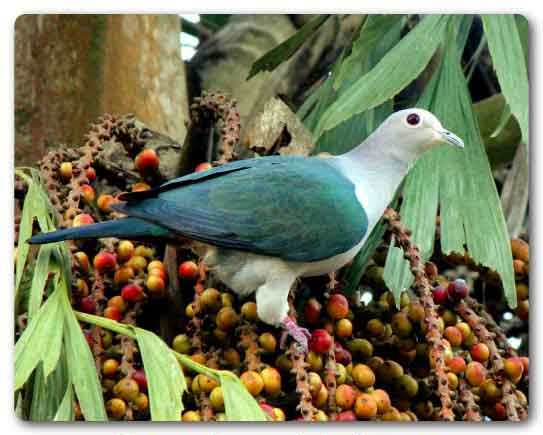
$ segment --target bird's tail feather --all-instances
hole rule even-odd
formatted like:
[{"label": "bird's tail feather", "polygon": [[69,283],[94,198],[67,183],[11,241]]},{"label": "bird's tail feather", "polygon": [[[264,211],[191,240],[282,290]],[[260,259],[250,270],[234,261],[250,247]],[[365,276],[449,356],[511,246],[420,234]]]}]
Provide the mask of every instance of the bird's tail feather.
[{"label": "bird's tail feather", "polygon": [[32,237],[27,242],[31,244],[46,244],[66,240],[93,239],[111,237],[134,239],[153,237],[164,238],[173,237],[167,229],[141,219],[129,217],[120,219],[59,230],[47,233],[42,233]]}]

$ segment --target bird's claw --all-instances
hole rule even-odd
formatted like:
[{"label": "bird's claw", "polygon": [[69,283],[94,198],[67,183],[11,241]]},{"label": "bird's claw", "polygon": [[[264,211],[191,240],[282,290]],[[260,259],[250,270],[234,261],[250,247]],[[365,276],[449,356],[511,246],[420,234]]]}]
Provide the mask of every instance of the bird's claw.
[{"label": "bird's claw", "polygon": [[296,324],[289,316],[286,316],[282,323],[284,330],[281,337],[280,342],[280,347],[283,348],[285,347],[287,337],[290,335],[297,343],[300,347],[303,353],[308,353],[308,342],[311,336],[309,330]]}]

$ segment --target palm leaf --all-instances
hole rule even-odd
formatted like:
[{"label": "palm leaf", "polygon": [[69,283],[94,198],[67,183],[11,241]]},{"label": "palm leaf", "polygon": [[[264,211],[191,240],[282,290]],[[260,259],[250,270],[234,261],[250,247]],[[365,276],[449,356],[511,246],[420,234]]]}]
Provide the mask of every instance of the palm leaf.
[{"label": "palm leaf", "polygon": [[264,412],[242,383],[233,373],[225,371],[218,371],[219,376],[224,398],[225,411],[228,421],[266,421],[268,420]]}]

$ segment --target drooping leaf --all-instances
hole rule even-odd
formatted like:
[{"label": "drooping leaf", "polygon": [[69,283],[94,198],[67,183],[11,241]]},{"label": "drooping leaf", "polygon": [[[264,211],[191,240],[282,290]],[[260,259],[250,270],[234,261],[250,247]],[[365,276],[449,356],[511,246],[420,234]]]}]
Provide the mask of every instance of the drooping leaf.
[{"label": "drooping leaf", "polygon": [[54,421],[73,421],[75,418],[73,404],[74,397],[73,396],[73,387],[71,383],[68,383],[65,393],[54,417]]},{"label": "drooping leaf", "polygon": [[327,131],[356,115],[381,104],[395,96],[419,75],[424,69],[433,55],[442,39],[443,33],[449,20],[449,16],[435,15],[427,16],[380,60],[368,73],[360,77],[352,84],[347,92],[330,105],[319,121],[314,136],[316,140]]},{"label": "drooping leaf", "polygon": [[64,392],[69,381],[64,364],[60,360],[55,369],[47,378],[45,377],[42,364],[40,363],[33,376],[31,400],[29,415],[31,421],[52,421],[62,401]]},{"label": "drooping leaf", "polygon": [[[437,73],[427,86],[418,106],[432,111],[442,122],[444,126],[463,138],[466,147],[462,150],[445,145],[425,154],[417,163],[408,176],[403,191],[403,201],[400,213],[402,221],[412,230],[412,241],[420,247],[422,258],[427,259],[433,252],[436,210],[439,205],[441,224],[441,250],[446,254],[453,252],[464,253],[464,246],[476,262],[495,270],[500,274],[505,293],[510,306],[516,306],[516,298],[509,240],[501,206],[473,109],[465,78],[460,65],[460,52],[456,44],[447,44],[442,63]],[[452,25],[447,40],[454,40],[455,29]],[[388,267],[389,274],[402,272],[399,268]],[[388,282],[398,282],[400,277],[388,275]],[[397,295],[409,284],[405,283],[394,290]]]},{"label": "drooping leaf", "polygon": [[96,370],[95,362],[93,356],[79,324],[76,318],[68,298],[67,288],[65,288],[61,300],[64,317],[64,346],[66,353],[67,363],[70,368],[70,377],[83,415],[87,421],[107,421],[107,416],[105,408],[101,385]]},{"label": "drooping leaf", "polygon": [[261,71],[271,71],[279,65],[290,58],[301,46],[327,19],[331,15],[327,14],[328,15],[319,15],[308,22],[294,34],[286,40],[266,53],[254,62],[248,75],[247,80],[251,79],[254,76]]},{"label": "drooping leaf", "polygon": [[505,97],[512,112],[517,119],[521,128],[523,141],[527,145],[529,136],[529,90],[527,69],[522,45],[514,14],[483,14],[482,20],[493,64],[502,92]]},{"label": "drooping leaf", "polygon": [[267,417],[256,401],[250,394],[238,378],[231,372],[221,370],[218,372],[223,393],[226,417],[230,421],[268,421]]},{"label": "drooping leaf", "polygon": [[32,235],[33,218],[34,216],[33,210],[36,206],[37,193],[36,188],[32,183],[30,183],[25,198],[21,215],[21,219],[19,229],[19,234],[17,246],[17,259],[15,277],[15,292],[16,310],[17,308],[17,302],[19,298],[19,288],[25,267],[29,250],[29,246],[26,242]]},{"label": "drooping leaf", "polygon": [[36,367],[40,361],[43,361],[43,369],[45,378],[49,375],[56,365],[60,355],[62,343],[63,323],[63,314],[59,302],[60,291],[55,291],[29,323],[22,335],[17,342],[15,348],[14,362],[15,372],[15,390],[22,387]]},{"label": "drooping leaf", "polygon": [[182,396],[187,387],[184,375],[177,361],[166,344],[157,336],[150,332],[140,328],[134,328],[138,344],[141,354],[148,383],[151,419],[154,421],[178,421],[184,408],[182,401]]},{"label": "drooping leaf", "polygon": [[42,302],[43,294],[49,275],[49,267],[51,252],[54,247],[51,245],[43,245],[41,247],[34,267],[32,283],[29,295],[27,312],[28,314],[28,319],[31,319],[39,309]]}]

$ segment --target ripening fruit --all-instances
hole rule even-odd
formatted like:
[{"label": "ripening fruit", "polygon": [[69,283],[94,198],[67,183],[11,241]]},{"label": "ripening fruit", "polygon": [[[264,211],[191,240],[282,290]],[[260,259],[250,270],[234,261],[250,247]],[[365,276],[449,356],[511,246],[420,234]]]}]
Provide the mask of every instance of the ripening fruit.
[{"label": "ripening fruit", "polygon": [[373,354],[373,346],[371,342],[365,339],[359,338],[354,338],[347,343],[347,347],[351,353],[358,354],[364,359],[370,358]]},{"label": "ripening fruit", "polygon": [[374,389],[370,394],[374,399],[377,405],[378,414],[382,414],[390,409],[391,405],[391,401],[389,395],[385,390],[381,389]]},{"label": "ripening fruit", "polygon": [[258,319],[257,312],[257,306],[255,302],[245,302],[241,307],[241,314],[243,318],[249,321],[254,322]]},{"label": "ripening fruit", "polygon": [[143,290],[138,284],[132,283],[124,286],[121,291],[121,296],[125,301],[133,303],[143,300],[144,296]]},{"label": "ripening fruit", "polygon": [[327,312],[330,317],[334,320],[338,320],[347,317],[349,310],[349,305],[346,297],[341,294],[337,293],[332,295],[331,295],[327,302],[326,307]]},{"label": "ripening fruit", "polygon": [[486,368],[480,363],[476,361],[473,361],[466,365],[465,375],[466,379],[470,385],[475,386],[479,386],[485,381],[486,377]]},{"label": "ripening fruit", "polygon": [[212,168],[213,167],[212,164],[207,162],[204,162],[199,164],[195,167],[194,172],[201,172]]},{"label": "ripening fruit", "polygon": [[93,297],[92,296],[88,296],[83,298],[82,298],[79,305],[79,308],[82,312],[90,314],[94,314],[96,311],[96,303]]},{"label": "ripening fruit", "polygon": [[113,278],[113,281],[116,286],[120,286],[127,283],[134,278],[135,274],[133,269],[131,267],[123,266],[116,270],[116,271]]},{"label": "ripening fruit", "polygon": [[471,333],[471,327],[465,322],[460,322],[455,325],[460,331],[462,335],[463,340],[465,340]]},{"label": "ripening fruit", "polygon": [[84,297],[88,296],[89,292],[89,288],[87,282],[84,280],[79,278],[76,280],[75,287],[77,288],[77,292],[80,297]]},{"label": "ripening fruit", "polygon": [[161,295],[164,290],[166,286],[164,281],[160,276],[152,274],[151,273],[148,277],[146,281],[146,287],[151,295]]},{"label": "ripening fruit", "polygon": [[466,368],[466,363],[464,359],[460,356],[455,356],[451,358],[450,358],[446,361],[446,365],[448,366],[452,373],[459,374],[464,372]]},{"label": "ripening fruit", "polygon": [[139,393],[139,385],[135,380],[131,378],[125,377],[116,384],[114,388],[114,393],[119,396],[123,399],[127,401],[131,401],[135,400]]},{"label": "ripening fruit", "polygon": [[224,307],[219,310],[216,316],[216,323],[217,327],[224,331],[229,331],[237,326],[239,322],[239,317],[235,310],[231,307]]},{"label": "ripening fruit", "polygon": [[322,309],[322,305],[318,301],[317,299],[312,297],[312,298],[308,299],[304,306],[304,314],[303,314],[305,322],[310,325],[316,325],[320,319]]},{"label": "ripening fruit", "polygon": [[524,283],[517,283],[516,286],[517,301],[522,301],[527,299],[529,295],[529,287]]},{"label": "ripening fruit", "polygon": [[336,418],[336,421],[344,422],[345,421],[356,421],[356,416],[354,412],[352,411],[344,411],[340,413],[339,413]]},{"label": "ripening fruit", "polygon": [[151,189],[151,186],[146,183],[142,182],[140,182],[133,184],[131,187],[131,191],[134,192],[138,192],[145,191]]},{"label": "ripening fruit", "polygon": [[93,264],[97,271],[101,272],[101,273],[115,269],[117,263],[115,255],[109,252],[105,251],[101,251],[93,258]]},{"label": "ripening fruit", "polygon": [[213,288],[207,288],[201,293],[200,298],[200,303],[203,310],[208,311],[216,311],[220,308],[222,303],[221,300],[221,294],[217,289]]},{"label": "ripening fruit", "polygon": [[462,343],[463,337],[461,331],[455,326],[449,326],[447,327],[446,327],[443,334],[446,339],[448,340],[451,345],[451,346],[456,347],[460,346]]},{"label": "ripening fruit", "polygon": [[73,167],[71,162],[62,162],[59,168],[59,171],[60,175],[65,181],[70,179],[72,177],[73,173]]},{"label": "ripening fruit", "polygon": [[254,371],[245,371],[240,377],[241,381],[252,396],[256,396],[260,394],[264,387],[264,382],[260,374]]},{"label": "ripening fruit", "polygon": [[218,386],[218,382],[214,379],[202,374],[198,374],[195,379],[198,385],[199,392],[200,391],[209,394],[214,388]]},{"label": "ripening fruit", "polygon": [[85,174],[89,182],[91,182],[95,181],[96,177],[96,173],[95,169],[91,166],[89,166],[86,170]]},{"label": "ripening fruit", "polygon": [[382,421],[401,421],[402,419],[400,412],[394,407],[392,407],[382,415],[381,418]]},{"label": "ripening fruit", "polygon": [[448,295],[451,300],[455,302],[458,302],[466,297],[469,293],[469,289],[464,279],[456,279],[449,284],[448,291]]},{"label": "ripening fruit", "polygon": [[525,356],[521,356],[520,359],[523,365],[523,372],[524,376],[527,376],[529,372],[529,358]]},{"label": "ripening fruit", "polygon": [[402,376],[404,373],[403,367],[395,361],[391,360],[385,360],[377,369],[377,376],[381,382],[390,384],[396,379]]},{"label": "ripening fruit", "polygon": [[119,420],[126,414],[126,403],[122,399],[118,398],[111,398],[106,404],[106,410],[109,416],[114,419]]},{"label": "ripening fruit", "polygon": [[519,381],[523,374],[524,366],[522,360],[518,357],[511,357],[503,360],[505,374],[515,383]]},{"label": "ripening fruit", "polygon": [[125,301],[124,300],[121,296],[117,295],[109,299],[106,306],[115,308],[121,312],[121,313],[125,311],[126,307]]},{"label": "ripening fruit", "polygon": [[372,395],[365,393],[361,393],[356,399],[354,409],[356,416],[360,419],[368,420],[373,419],[377,415],[378,409],[377,403]]},{"label": "ripening fruit", "polygon": [[500,387],[499,389],[494,380],[488,379],[483,382],[479,388],[481,398],[486,402],[494,402],[501,398],[502,393]]},{"label": "ripening fruit", "polygon": [[109,358],[111,359],[106,359],[102,364],[102,371],[103,375],[107,377],[111,377],[115,376],[119,366],[119,362],[115,359]]},{"label": "ripening fruit", "polygon": [[366,325],[366,329],[371,336],[376,337],[383,337],[385,334],[385,326],[383,322],[379,319],[375,318],[374,319],[370,319]]},{"label": "ripening fruit", "polygon": [[337,362],[336,367],[336,384],[339,385],[344,384],[347,380],[348,375],[346,367],[342,364]]},{"label": "ripening fruit", "polygon": [[337,406],[343,409],[343,410],[347,410],[352,409],[356,400],[357,395],[355,390],[351,386],[347,384],[342,384],[337,387],[335,395],[336,402]]},{"label": "ripening fruit", "polygon": [[519,318],[524,321],[527,321],[529,317],[529,301],[527,298],[526,300],[520,301],[517,306],[516,313]]},{"label": "ripening fruit", "polygon": [[211,391],[210,396],[210,401],[214,411],[219,412],[224,411],[224,398],[223,394],[222,389],[219,385]]},{"label": "ripening fruit", "polygon": [[485,343],[476,343],[471,347],[470,352],[471,355],[473,360],[476,361],[483,363],[487,361],[488,360],[490,355],[490,351],[488,347]]},{"label": "ripening fruit", "polygon": [[344,339],[348,337],[352,336],[353,328],[352,322],[348,319],[347,318],[343,318],[343,319],[338,320],[335,325],[335,333],[337,337]]},{"label": "ripening fruit", "polygon": [[122,314],[118,307],[113,306],[109,306],[104,309],[103,315],[104,317],[115,321],[120,321],[122,318]]},{"label": "ripening fruit", "polygon": [[117,249],[117,256],[119,260],[119,261],[123,262],[129,260],[134,254],[135,248],[132,242],[131,242],[127,240],[123,240],[119,242]]},{"label": "ripening fruit", "polygon": [[139,173],[143,175],[147,175],[153,173],[158,169],[159,165],[159,159],[157,154],[154,149],[144,149],[136,156],[134,164]]},{"label": "ripening fruit", "polygon": [[132,379],[136,381],[139,387],[140,391],[142,391],[146,392],[148,388],[147,383],[147,379],[145,373],[143,369],[136,369],[132,374]]},{"label": "ripening fruit", "polygon": [[149,406],[149,400],[146,394],[140,392],[134,401],[133,401],[136,408],[139,412],[146,412]]},{"label": "ripening fruit", "polygon": [[436,304],[441,305],[445,303],[446,303],[448,297],[448,293],[447,289],[443,286],[442,285],[438,285],[433,288],[432,292],[435,305]]},{"label": "ripening fruit", "polygon": [[147,261],[143,256],[137,255],[133,255],[125,264],[126,267],[129,267],[133,269],[136,273],[142,271],[144,271],[147,266]]},{"label": "ripening fruit", "polygon": [[314,399],[317,396],[320,391],[320,390],[323,385],[322,380],[319,374],[315,372],[309,372],[308,375],[308,381],[311,395]]},{"label": "ripening fruit", "polygon": [[93,203],[96,198],[96,194],[94,188],[87,184],[85,184],[81,186],[81,195],[84,201],[88,204],[89,204]]},{"label": "ripening fruit", "polygon": [[315,372],[318,372],[322,370],[323,366],[323,362],[322,357],[315,352],[310,350],[306,356],[306,361],[309,365],[309,369]]},{"label": "ripening fruit", "polygon": [[320,407],[321,408],[325,406],[328,400],[329,394],[328,390],[323,384],[314,398],[314,403],[316,407]]},{"label": "ripening fruit", "polygon": [[73,220],[73,222],[72,226],[74,227],[78,227],[91,224],[95,222],[92,216],[88,214],[85,213],[77,215]]},{"label": "ripening fruit", "polygon": [[274,421],[280,421],[278,422],[286,421],[286,416],[282,409],[275,407],[272,410],[272,417]]},{"label": "ripening fruit", "polygon": [[175,336],[172,342],[172,348],[177,352],[183,354],[188,354],[190,351],[192,346],[190,338],[185,334],[178,334],[180,335]]},{"label": "ripening fruit", "polygon": [[358,386],[362,388],[366,388],[371,387],[375,384],[375,375],[373,371],[372,371],[370,367],[364,364],[356,364],[352,369],[351,375],[353,379]]},{"label": "ripening fruit", "polygon": [[223,354],[223,358],[227,365],[232,368],[237,368],[240,366],[241,362],[241,357],[239,353],[236,349],[233,348],[229,348],[224,350]]},{"label": "ripening fruit", "polygon": [[111,195],[109,194],[100,194],[97,200],[97,205],[100,211],[104,212],[105,213],[109,213],[112,211],[110,207],[113,204],[118,201]]},{"label": "ripening fruit", "polygon": [[185,422],[197,422],[201,421],[201,418],[199,413],[197,412],[199,411],[187,411],[183,413],[182,417],[182,421]]},{"label": "ripening fruit", "polygon": [[139,256],[141,256],[147,259],[153,259],[155,256],[155,249],[151,247],[148,247],[143,245],[139,245],[135,248],[134,255]]},{"label": "ripening fruit", "polygon": [[405,374],[398,378],[395,382],[395,386],[400,394],[404,397],[408,398],[412,398],[417,395],[418,391],[418,383],[416,379],[409,375]]},{"label": "ripening fruit", "polygon": [[408,314],[409,320],[414,323],[418,323],[422,321],[423,321],[425,315],[424,308],[421,303],[417,302],[410,302],[409,306],[408,307]]},{"label": "ripening fruit", "polygon": [[179,265],[178,272],[179,277],[183,280],[192,281],[196,280],[198,273],[198,267],[196,263],[192,261],[184,261]]},{"label": "ripening fruit", "polygon": [[86,273],[89,271],[89,261],[88,257],[86,253],[82,251],[79,251],[74,254],[74,256],[77,262],[77,264],[80,269],[81,270]]},{"label": "ripening fruit", "polygon": [[274,335],[268,332],[265,332],[259,336],[259,344],[262,349],[267,353],[273,353],[276,351],[277,345],[277,341]]},{"label": "ripening fruit", "polygon": [[526,263],[530,262],[529,261],[529,245],[524,240],[520,239],[512,239],[511,242],[511,247],[513,258],[520,260]]},{"label": "ripening fruit", "polygon": [[328,332],[324,329],[315,329],[312,333],[309,343],[309,349],[317,353],[327,353],[330,349],[332,345],[332,338]]},{"label": "ripening fruit", "polygon": [[448,374],[447,372],[448,385],[450,389],[455,390],[457,389],[458,385],[459,382],[458,377],[455,373],[449,372]]},{"label": "ripening fruit", "polygon": [[277,394],[281,391],[281,376],[278,370],[272,367],[268,367],[261,371],[260,375],[263,381],[264,385],[264,389],[267,394],[273,396]]},{"label": "ripening fruit", "polygon": [[391,322],[391,326],[394,333],[400,337],[408,337],[412,332],[413,328],[411,323],[407,315],[403,312],[398,312],[392,316]]}]

